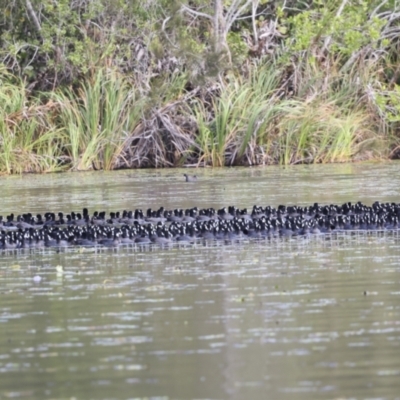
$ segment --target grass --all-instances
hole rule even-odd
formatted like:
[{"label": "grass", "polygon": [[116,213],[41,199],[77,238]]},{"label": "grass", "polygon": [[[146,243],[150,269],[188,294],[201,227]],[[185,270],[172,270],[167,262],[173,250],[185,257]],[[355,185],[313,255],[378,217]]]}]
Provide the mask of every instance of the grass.
[{"label": "grass", "polygon": [[[360,156],[361,151],[369,156],[379,157],[380,142],[382,138],[379,134],[373,133],[374,121],[364,104],[360,100],[359,88],[346,76],[316,74],[314,70],[303,71],[302,79],[296,83],[300,86],[295,90],[302,95],[290,98],[281,96],[283,88],[279,86],[279,71],[275,64],[255,64],[249,70],[249,77],[229,76],[227,80],[220,84],[218,95],[214,95],[209,105],[200,98],[194,109],[194,113],[198,128],[197,142],[202,152],[199,163],[212,166],[265,164],[274,163],[287,164],[341,162],[350,161]],[[307,81],[304,76],[310,76]]]},{"label": "grass", "polygon": [[70,161],[71,169],[76,170],[100,169],[111,170],[120,166],[120,157],[128,143],[134,130],[139,122],[142,109],[142,102],[138,100],[134,89],[125,78],[113,73],[107,73],[100,69],[92,80],[88,81],[79,89],[77,94],[70,89],[56,92],[53,97],[60,110],[56,123],[61,127],[68,139],[65,146],[66,154]]},{"label": "grass", "polygon": [[256,65],[249,68],[249,77],[229,76],[227,80],[221,83],[219,96],[214,96],[209,108],[203,101],[199,100],[195,108],[195,116],[198,127],[198,133],[197,140],[202,152],[199,162],[207,165],[220,166],[242,164],[257,164],[259,148],[263,146],[268,128],[272,122],[276,109],[278,81],[276,72],[272,64]]},{"label": "grass", "polygon": [[308,80],[298,90],[304,97],[291,100],[288,108],[283,109],[278,123],[280,156],[279,160],[281,164],[347,162],[359,158],[368,157],[381,158],[382,144],[385,140],[384,136],[378,131],[374,117],[370,112],[367,106],[362,100],[363,87],[362,83],[355,84],[351,76],[343,76],[335,74],[327,75],[326,74],[317,79],[314,76],[313,87]]},{"label": "grass", "polygon": [[0,90],[0,173],[7,174],[16,173],[33,172],[37,173],[55,171],[62,169],[62,154],[59,144],[62,140],[62,133],[56,126],[52,125],[49,118],[52,111],[50,104],[41,105],[37,99],[29,99],[23,82],[11,83],[11,78],[3,69],[0,73],[2,79]]},{"label": "grass", "polygon": [[293,73],[290,92],[284,68],[275,63],[263,60],[247,65],[242,74],[229,73],[213,84],[187,88],[188,77],[182,72],[147,80],[139,87],[127,77],[107,69],[99,69],[77,87],[60,88],[56,91],[31,97],[23,82],[13,80],[4,70],[0,70],[0,173],[47,172],[63,170],[111,169],[141,167],[169,167],[186,165],[215,166],[344,162],[361,159],[389,157],[391,147],[396,149],[399,141],[394,130],[398,121],[386,124],[384,130],[380,130],[385,115],[381,110],[393,110],[392,101],[387,100],[386,89],[373,86],[374,76],[372,72],[354,71],[345,74],[335,69],[335,64],[329,69],[318,71],[313,65],[299,64]]}]

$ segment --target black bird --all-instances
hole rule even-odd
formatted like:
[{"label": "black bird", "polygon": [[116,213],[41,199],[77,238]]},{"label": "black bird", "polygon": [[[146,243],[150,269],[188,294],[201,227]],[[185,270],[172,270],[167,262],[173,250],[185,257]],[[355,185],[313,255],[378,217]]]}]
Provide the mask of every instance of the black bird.
[{"label": "black bird", "polygon": [[185,177],[186,182],[196,182],[197,180],[197,176],[195,175],[191,176],[186,174],[183,174]]}]

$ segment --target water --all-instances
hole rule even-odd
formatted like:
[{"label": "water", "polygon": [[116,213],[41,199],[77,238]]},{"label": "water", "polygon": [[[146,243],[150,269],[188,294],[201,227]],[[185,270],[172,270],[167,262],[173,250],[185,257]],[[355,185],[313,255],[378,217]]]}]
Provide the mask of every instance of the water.
[{"label": "water", "polygon": [[[197,245],[137,252],[122,247],[117,250],[75,249],[64,252],[45,250],[1,253],[0,261],[0,399],[248,399],[400,399],[400,363],[398,358],[400,341],[399,235],[374,233],[370,235],[347,235],[240,243],[235,245]],[[198,183],[185,183],[181,171],[173,170],[31,176],[1,178],[3,215],[10,212],[79,211],[83,206],[106,211],[163,206],[167,208],[198,206],[202,207],[230,205],[251,207],[255,203],[263,205],[329,203],[360,200],[369,204],[376,200],[399,202],[398,163],[279,168],[231,169],[195,171],[201,177]]]}]

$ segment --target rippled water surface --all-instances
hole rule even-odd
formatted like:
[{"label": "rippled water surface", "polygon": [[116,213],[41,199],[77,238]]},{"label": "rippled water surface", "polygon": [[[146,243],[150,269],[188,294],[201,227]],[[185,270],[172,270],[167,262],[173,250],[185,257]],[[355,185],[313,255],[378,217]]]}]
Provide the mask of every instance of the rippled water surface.
[{"label": "rippled water surface", "polygon": [[[326,399],[400,399],[400,234],[371,234],[287,239],[235,244],[203,244],[165,249],[155,247],[147,251],[126,248],[112,249],[30,250],[0,253],[0,398],[53,399]],[[101,172],[1,178],[1,215],[12,212],[79,211],[86,205],[91,212],[154,207],[208,207],[292,204],[335,203],[360,200],[368,204],[376,200],[400,202],[398,163],[279,168],[196,170],[198,183],[184,183],[181,170]]]}]

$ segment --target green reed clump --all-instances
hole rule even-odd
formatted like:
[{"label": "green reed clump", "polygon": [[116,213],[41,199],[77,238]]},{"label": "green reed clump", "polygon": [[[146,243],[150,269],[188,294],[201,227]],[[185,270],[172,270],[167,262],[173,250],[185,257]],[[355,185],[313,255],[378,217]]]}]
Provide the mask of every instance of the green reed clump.
[{"label": "green reed clump", "polygon": [[84,82],[77,92],[70,89],[59,90],[53,96],[59,107],[59,113],[57,123],[66,135],[65,152],[73,170],[103,169],[110,170],[122,166],[121,155],[130,142],[131,136],[140,119],[142,107],[142,103],[137,97],[135,89],[127,79],[116,73],[100,70],[95,73],[94,78]]},{"label": "green reed clump", "polygon": [[280,85],[281,73],[274,64],[252,64],[247,76],[230,76],[220,84],[219,91],[211,93],[212,100],[208,103],[199,98],[193,110],[198,129],[197,142],[201,150],[199,164],[218,166],[241,164],[249,165],[279,163],[284,164],[341,162],[374,157],[379,157],[384,138],[376,129],[374,116],[370,112],[364,94],[368,83],[360,79],[360,73],[342,75],[333,68],[325,71],[318,71],[311,65],[304,66],[297,71],[298,76],[293,84],[295,96],[288,96],[284,84]]},{"label": "green reed clump", "polygon": [[194,108],[194,113],[198,128],[197,142],[202,152],[199,162],[206,165],[219,166],[241,164],[253,165],[259,163],[265,144],[268,140],[268,133],[272,126],[277,110],[277,91],[279,82],[277,72],[273,65],[260,63],[251,66],[246,77],[232,75],[220,84],[219,93],[212,93],[212,101],[210,105],[199,99]]},{"label": "green reed clump", "polygon": [[381,143],[386,139],[376,131],[374,118],[369,111],[363,95],[365,88],[358,72],[357,77],[351,75],[329,74],[325,71],[318,76],[318,72],[307,70],[302,76],[297,91],[301,96],[288,102],[281,111],[278,124],[277,145],[279,162],[284,164],[299,163],[314,163],[343,162],[365,157],[380,157]]},{"label": "green reed clump", "polygon": [[286,111],[279,123],[278,145],[280,163],[285,164],[299,163],[340,162],[349,161],[357,154],[369,135],[365,124],[366,116],[361,112],[352,111],[347,115],[343,114],[345,110],[339,108],[333,103],[310,104],[294,101],[291,108]]},{"label": "green reed clump", "polygon": [[0,75],[0,173],[51,172],[62,169],[62,154],[60,144],[62,140],[62,132],[51,123],[52,103],[41,104],[38,99],[29,99],[24,83],[20,81],[12,81],[10,76],[2,69]]}]

